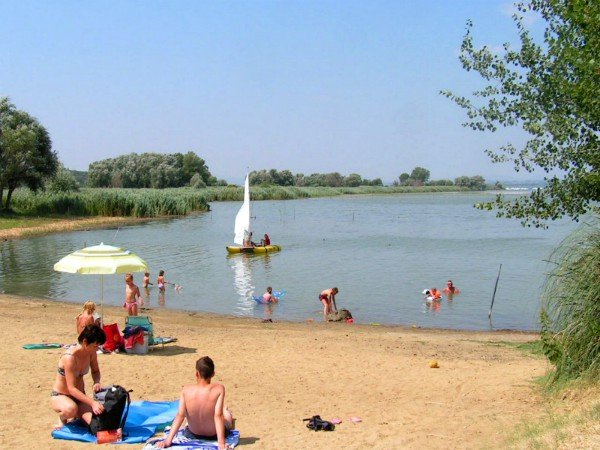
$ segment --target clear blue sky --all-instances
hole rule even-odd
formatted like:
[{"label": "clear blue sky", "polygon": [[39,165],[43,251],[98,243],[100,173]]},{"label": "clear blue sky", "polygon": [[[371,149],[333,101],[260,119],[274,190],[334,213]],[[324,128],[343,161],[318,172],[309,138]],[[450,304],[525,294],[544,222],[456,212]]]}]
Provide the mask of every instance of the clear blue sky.
[{"label": "clear blue sky", "polygon": [[429,169],[433,179],[482,174],[488,181],[536,177],[530,174],[517,176],[510,165],[492,165],[483,149],[522,139],[521,133],[481,134],[461,127],[466,114],[438,92],[445,88],[467,95],[481,83],[477,75],[463,71],[457,57],[467,18],[474,20],[477,43],[493,46],[515,40],[515,29],[509,13],[511,2],[494,0],[358,1],[52,1],[0,0],[0,96],[9,96],[15,105],[38,118],[50,133],[61,161],[70,169],[87,170],[89,162],[133,152],[195,152],[205,159],[214,176],[239,183],[248,166],[253,169],[290,169],[293,173],[337,172],[391,181],[418,165]]}]

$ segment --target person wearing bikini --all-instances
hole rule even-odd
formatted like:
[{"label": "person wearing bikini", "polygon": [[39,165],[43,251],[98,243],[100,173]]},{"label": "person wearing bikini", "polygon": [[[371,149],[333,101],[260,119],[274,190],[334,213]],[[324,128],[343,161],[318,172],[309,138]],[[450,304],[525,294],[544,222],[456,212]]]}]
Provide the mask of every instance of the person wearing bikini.
[{"label": "person wearing bikini", "polygon": [[106,342],[106,333],[98,325],[87,325],[78,337],[78,344],[74,347],[69,348],[59,359],[56,377],[51,394],[51,407],[59,416],[61,426],[76,419],[83,419],[89,426],[93,414],[101,414],[104,409],[102,404],[87,396],[85,390],[84,376],[91,370],[93,382],[92,391],[99,392],[102,388],[100,383],[101,377],[97,356],[97,349]]}]

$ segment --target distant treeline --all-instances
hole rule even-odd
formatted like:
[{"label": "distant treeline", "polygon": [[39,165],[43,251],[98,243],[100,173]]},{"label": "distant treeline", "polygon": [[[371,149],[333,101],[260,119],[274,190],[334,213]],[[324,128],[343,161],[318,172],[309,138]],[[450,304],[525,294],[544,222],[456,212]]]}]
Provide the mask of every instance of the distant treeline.
[{"label": "distant treeline", "polygon": [[188,186],[198,188],[209,186],[226,185],[225,181],[219,180],[211,174],[204,160],[193,152],[189,152],[185,154],[179,153],[170,154],[146,153],[141,154],[133,153],[99,161],[90,164],[87,181],[87,187],[138,188],[151,188],[162,189]]},{"label": "distant treeline", "polygon": [[[411,186],[415,187],[420,186],[456,186],[469,189],[470,190],[484,190],[489,187],[483,177],[479,175],[473,176],[461,176],[454,179],[454,181],[448,179],[430,180],[430,171],[422,167],[415,167],[411,173],[403,172],[393,184],[395,186]],[[497,181],[493,188],[496,189],[503,189],[503,188]]]},{"label": "distant treeline", "polygon": [[252,185],[262,185],[266,186],[270,185],[283,186],[314,187],[347,187],[370,186],[383,186],[383,181],[379,178],[372,180],[362,178],[359,174],[353,173],[347,176],[344,176],[337,172],[321,174],[322,173],[314,173],[308,176],[301,173],[295,174],[288,170],[277,171],[276,169],[265,170],[249,172],[249,183]]}]

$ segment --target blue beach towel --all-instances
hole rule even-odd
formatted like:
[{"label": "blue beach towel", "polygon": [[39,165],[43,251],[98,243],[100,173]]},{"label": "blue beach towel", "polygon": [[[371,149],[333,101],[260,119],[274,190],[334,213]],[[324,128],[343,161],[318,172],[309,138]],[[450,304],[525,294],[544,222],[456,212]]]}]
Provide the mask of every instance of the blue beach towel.
[{"label": "blue beach towel", "polygon": [[[177,447],[177,450],[218,450],[218,443],[216,440],[196,439],[189,439],[183,436],[183,431],[181,428],[173,440],[172,447]],[[239,439],[240,435],[238,430],[231,430],[226,437],[226,444],[233,448],[239,444]],[[158,448],[154,445],[157,442],[163,441],[167,438],[163,438],[147,444],[141,450],[154,450]]]},{"label": "blue beach towel", "polygon": [[[164,402],[136,401],[131,403],[125,426],[123,432],[123,439],[120,443],[144,443],[158,431],[162,431],[166,426],[171,424],[177,413],[179,401]],[[73,440],[87,442],[96,443],[97,439],[89,430],[87,426],[82,425],[80,421],[68,424],[59,429],[52,432],[52,436],[57,439]]]}]

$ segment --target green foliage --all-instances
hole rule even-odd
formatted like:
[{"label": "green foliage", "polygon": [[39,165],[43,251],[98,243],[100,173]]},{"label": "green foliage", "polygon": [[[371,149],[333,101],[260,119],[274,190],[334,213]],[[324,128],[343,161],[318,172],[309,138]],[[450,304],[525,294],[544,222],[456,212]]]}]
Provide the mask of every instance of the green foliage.
[{"label": "green foliage", "polygon": [[275,169],[263,170],[249,172],[249,183],[253,186],[293,186],[302,187],[306,186],[317,187],[339,187],[346,186],[350,187],[365,186],[384,186],[380,178],[372,180],[364,179],[358,174],[353,173],[345,177],[337,172],[324,174],[316,173],[306,176],[301,173],[294,175],[288,170],[278,171]]},{"label": "green foliage", "polygon": [[[19,110],[6,98],[0,98],[0,211],[4,208],[10,210],[13,192],[21,186],[25,186],[34,191],[42,188],[46,179],[54,175],[58,168],[58,159],[56,153],[52,151],[52,145],[50,137],[46,129],[34,118],[24,111]],[[3,206],[5,188],[8,192]]]},{"label": "green foliage", "polygon": [[61,193],[79,191],[80,186],[73,174],[70,170],[63,168],[65,167],[61,164],[56,174],[47,182],[46,187],[50,192],[55,193]]},{"label": "green foliage", "polygon": [[[528,140],[520,149],[509,143],[495,151],[487,151],[493,162],[512,162],[516,171],[523,170],[531,172],[538,167],[547,173],[558,170],[560,175],[547,176],[547,186],[534,190],[530,195],[506,200],[500,194],[493,203],[479,206],[483,208],[496,208],[498,217],[520,218],[523,225],[545,227],[547,221],[567,216],[575,220],[590,210],[596,210],[600,195],[600,39],[600,3],[596,0],[526,0],[517,4],[520,13],[515,15],[514,19],[520,39],[520,48],[514,49],[507,43],[499,55],[487,47],[476,48],[473,41],[471,21],[467,22],[467,31],[462,43],[460,60],[467,71],[476,71],[489,84],[468,98],[447,91],[441,92],[467,111],[468,120],[464,125],[478,131],[496,131],[498,127],[520,127],[529,134]],[[533,11],[541,16],[546,26],[542,44],[537,44],[525,24],[521,14]]]},{"label": "green foliage", "polygon": [[21,214],[38,215],[47,215],[60,214],[76,216],[109,216],[132,217],[154,217],[176,215],[185,215],[195,211],[206,211],[210,209],[206,200],[197,190],[187,188],[158,190],[154,189],[112,189],[86,188],[77,193],[52,193],[48,192],[36,194],[27,190],[19,190],[14,196],[14,206]]},{"label": "green foliage", "polygon": [[410,177],[411,179],[421,183],[421,184],[425,184],[429,179],[430,175],[430,171],[424,168],[420,167],[415,167],[411,173]]},{"label": "green foliage", "polygon": [[184,155],[180,153],[170,154],[147,153],[141,154],[133,153],[115,158],[98,161],[90,164],[88,175],[88,187],[139,188],[151,188],[162,189],[172,187],[181,187],[189,185],[193,176],[197,173],[206,185],[217,185],[217,180],[210,173],[204,161],[191,151]]},{"label": "green foliage", "polygon": [[600,231],[599,227],[600,219],[596,217],[591,224],[585,224],[556,250],[552,257],[555,267],[549,275],[543,292],[542,329],[542,339],[545,354],[556,367],[554,379],[575,378],[585,374],[592,375],[600,374],[600,282]]},{"label": "green foliage", "polygon": [[462,176],[454,179],[454,185],[463,187],[467,188],[471,190],[485,190],[487,186],[484,178],[480,176],[476,176],[470,177],[466,176]]},{"label": "green foliage", "polygon": [[190,187],[198,189],[205,188],[206,188],[206,184],[199,173],[195,173],[192,177],[190,181]]},{"label": "green foliage", "polygon": [[76,170],[68,169],[69,171],[73,176],[76,180],[80,188],[81,187],[85,187],[87,184],[88,172],[86,171],[80,171]]}]

